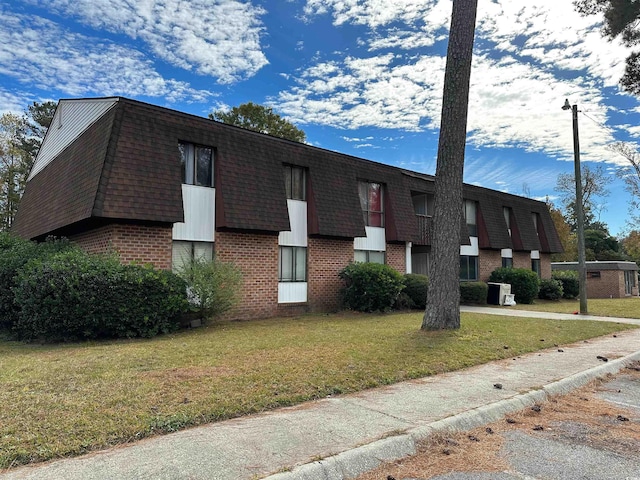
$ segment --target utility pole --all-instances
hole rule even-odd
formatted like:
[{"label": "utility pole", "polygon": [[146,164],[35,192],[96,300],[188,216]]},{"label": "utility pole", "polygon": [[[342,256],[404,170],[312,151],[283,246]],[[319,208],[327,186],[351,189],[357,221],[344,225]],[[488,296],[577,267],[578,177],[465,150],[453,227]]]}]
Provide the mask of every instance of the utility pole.
[{"label": "utility pole", "polygon": [[567,98],[562,108],[564,110],[572,109],[573,126],[574,164],[575,174],[576,196],[577,235],[578,245],[578,262],[580,314],[588,314],[587,304],[586,285],[587,280],[584,229],[584,219],[581,176],[579,139],[578,122],[578,110],[577,103],[571,106]]}]

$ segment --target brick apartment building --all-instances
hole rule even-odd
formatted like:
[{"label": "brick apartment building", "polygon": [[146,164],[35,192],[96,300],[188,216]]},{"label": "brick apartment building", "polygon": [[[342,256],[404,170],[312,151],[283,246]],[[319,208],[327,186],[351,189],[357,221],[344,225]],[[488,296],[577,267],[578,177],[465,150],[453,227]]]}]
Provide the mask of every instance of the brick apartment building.
[{"label": "brick apartment building", "polygon": [[[238,128],[188,114],[119,97],[61,100],[32,170],[12,231],[25,238],[41,240],[49,235],[66,236],[90,252],[117,251],[124,262],[151,263],[161,268],[176,268],[187,256],[213,256],[240,266],[244,276],[242,300],[233,317],[240,318],[266,317],[289,312],[336,310],[339,306],[339,271],[351,261],[385,262],[402,273],[426,273],[430,252],[431,215],[433,211],[434,177]],[[461,280],[486,280],[495,267],[506,266],[533,269],[543,277],[551,276],[550,254],[563,250],[545,203],[465,184],[461,255]]]}]

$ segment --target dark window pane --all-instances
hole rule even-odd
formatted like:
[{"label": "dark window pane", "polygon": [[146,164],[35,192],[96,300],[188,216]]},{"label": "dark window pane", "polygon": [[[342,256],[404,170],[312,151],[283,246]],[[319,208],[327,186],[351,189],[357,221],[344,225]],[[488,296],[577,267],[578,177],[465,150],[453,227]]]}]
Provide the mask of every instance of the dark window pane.
[{"label": "dark window pane", "polygon": [[369,210],[375,212],[382,212],[382,192],[381,185],[376,183],[369,183]]},{"label": "dark window pane", "polygon": [[295,248],[296,253],[295,258],[295,281],[306,281],[306,248],[302,247]]},{"label": "dark window pane", "polygon": [[187,159],[187,155],[186,148],[185,144],[179,142],[178,146],[180,154],[181,160],[181,161],[182,183],[185,184],[187,179],[186,175]]},{"label": "dark window pane", "polygon": [[293,259],[293,249],[290,247],[280,247],[280,251],[279,280],[283,282],[289,282],[293,280],[293,273],[292,269]]},{"label": "dark window pane", "polygon": [[468,280],[469,269],[468,268],[468,257],[466,256],[460,256],[460,279],[463,280]]},{"label": "dark window pane", "polygon": [[477,276],[478,258],[476,257],[469,257],[469,274],[468,279],[471,280],[477,280]]},{"label": "dark window pane", "polygon": [[197,186],[213,187],[213,153],[211,148],[203,147],[196,147],[196,160]]},{"label": "dark window pane", "polygon": [[291,194],[291,198],[295,200],[301,200],[301,192],[300,169],[296,168],[292,168],[292,181]]},{"label": "dark window pane", "polygon": [[292,167],[288,166],[285,166],[285,180],[286,198],[291,200],[292,196],[292,187],[291,189],[292,181]]},{"label": "dark window pane", "polygon": [[368,225],[374,227],[383,227],[383,215],[380,213],[370,212],[369,215],[369,221]]},{"label": "dark window pane", "polygon": [[358,187],[359,196],[362,210],[365,212],[369,210],[368,203],[368,183],[364,182],[359,182]]}]

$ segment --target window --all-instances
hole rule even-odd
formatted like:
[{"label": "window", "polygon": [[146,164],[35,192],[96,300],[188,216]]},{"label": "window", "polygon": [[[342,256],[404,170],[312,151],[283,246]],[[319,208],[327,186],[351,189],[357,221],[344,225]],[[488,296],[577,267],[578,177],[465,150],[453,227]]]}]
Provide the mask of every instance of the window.
[{"label": "window", "polygon": [[624,271],[625,291],[625,295],[632,295],[633,293],[633,289],[636,285],[636,272],[634,271],[626,270],[628,271]]},{"label": "window", "polygon": [[383,198],[383,187],[381,183],[359,182],[359,194],[365,225],[375,227],[384,227],[384,212],[383,207],[384,203]]},{"label": "window", "polygon": [[411,263],[412,273],[419,274],[428,275],[429,261],[429,253],[424,253],[418,252],[420,253],[411,253]]},{"label": "window", "polygon": [[421,216],[432,216],[434,207],[433,200],[433,195],[425,194],[412,195],[412,200],[415,214]]},{"label": "window", "polygon": [[513,260],[512,258],[502,257],[502,267],[505,268],[512,268],[513,266]]},{"label": "window", "polygon": [[306,201],[306,173],[304,168],[290,165],[285,165],[285,183],[287,199]]},{"label": "window", "polygon": [[588,271],[587,274],[588,278],[601,278],[601,272],[599,271]]},{"label": "window", "polygon": [[511,208],[509,207],[503,207],[503,213],[504,217],[507,227],[509,235],[512,236],[511,223]]},{"label": "window", "polygon": [[478,256],[470,256],[460,255],[460,280],[465,281],[476,281],[478,278]]},{"label": "window", "polygon": [[213,187],[214,183],[213,179],[214,171],[213,165],[214,153],[213,148],[180,142],[179,147],[181,156],[182,176],[182,180],[183,184],[194,185],[208,187]]},{"label": "window", "polygon": [[188,262],[195,258],[201,258],[207,260],[212,260],[213,254],[214,244],[209,242],[173,241],[172,248],[172,271],[180,271]]},{"label": "window", "polygon": [[540,259],[532,259],[531,262],[531,267],[532,271],[536,272],[539,277],[541,276],[541,266]]},{"label": "window", "polygon": [[303,247],[281,246],[279,250],[279,282],[306,282],[307,258],[307,248]]},{"label": "window", "polygon": [[385,264],[385,252],[383,251],[356,250],[355,249],[354,256],[354,262],[370,263],[374,263]]},{"label": "window", "polygon": [[477,214],[476,201],[464,200],[464,217],[468,228],[468,232],[469,236],[475,237],[478,235],[477,230],[477,223],[476,218]]}]

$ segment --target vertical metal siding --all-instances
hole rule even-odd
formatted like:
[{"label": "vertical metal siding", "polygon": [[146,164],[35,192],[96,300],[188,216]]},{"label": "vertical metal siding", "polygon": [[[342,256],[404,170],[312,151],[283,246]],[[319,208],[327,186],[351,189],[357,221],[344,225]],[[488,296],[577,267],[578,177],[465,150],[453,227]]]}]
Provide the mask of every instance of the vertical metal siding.
[{"label": "vertical metal siding", "polygon": [[50,127],[46,135],[28,179],[30,180],[48,165],[51,161],[118,102],[117,98],[102,99],[66,100],[60,100]]},{"label": "vertical metal siding", "polygon": [[182,184],[182,191],[185,223],[179,222],[174,224],[173,229],[173,239],[177,240],[198,241],[211,242],[215,241],[215,189],[213,188]]},{"label": "vertical metal siding", "polygon": [[386,243],[385,228],[381,227],[375,227],[365,226],[367,237],[358,237],[354,238],[354,250],[384,251],[386,251]]},{"label": "vertical metal siding", "polygon": [[305,201],[287,199],[287,204],[291,230],[289,231],[283,231],[279,233],[279,245],[284,246],[295,246],[306,247],[308,243],[307,238],[307,202]]}]

